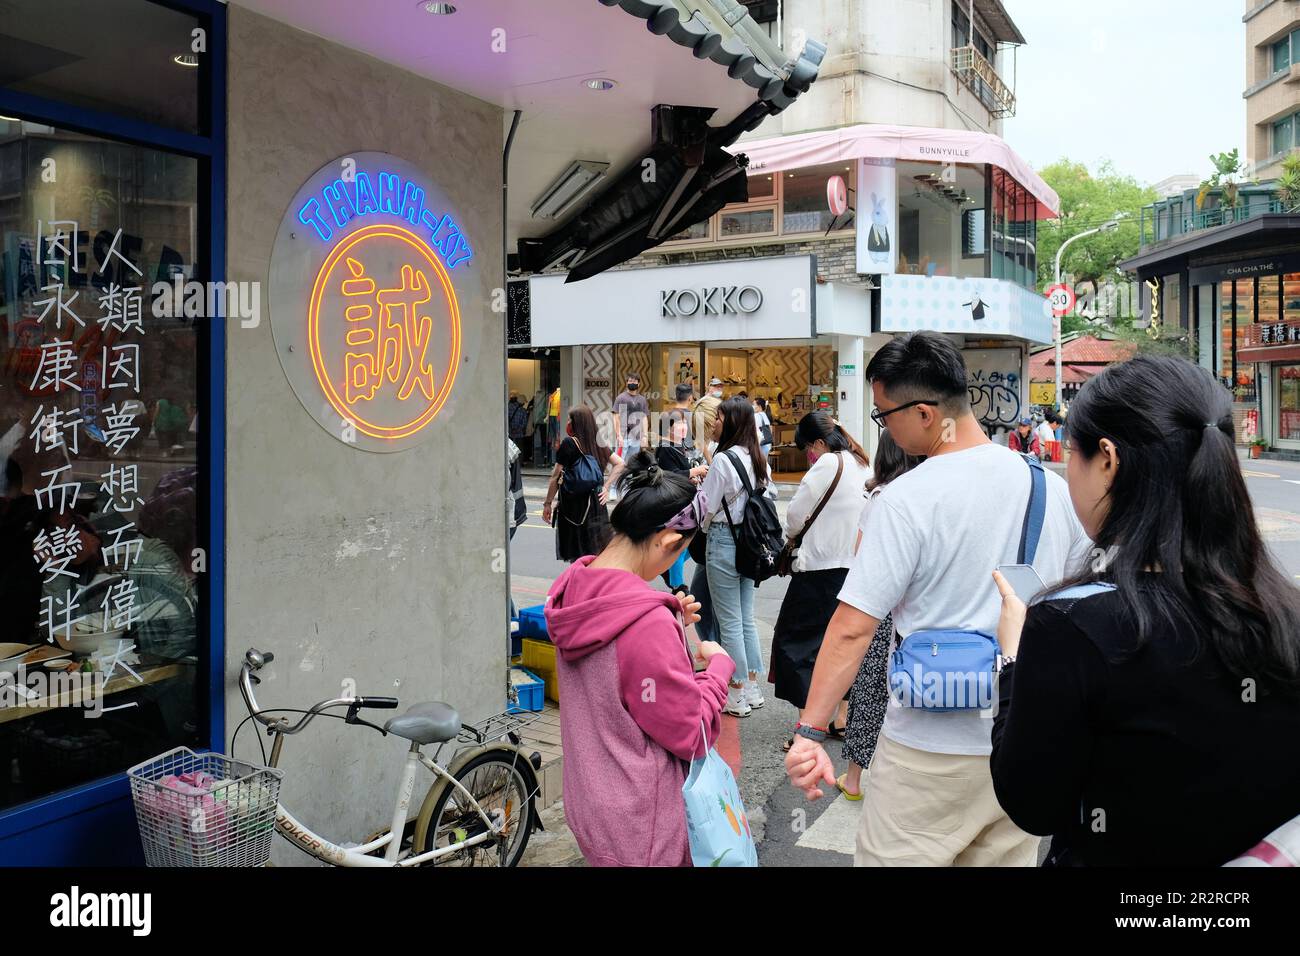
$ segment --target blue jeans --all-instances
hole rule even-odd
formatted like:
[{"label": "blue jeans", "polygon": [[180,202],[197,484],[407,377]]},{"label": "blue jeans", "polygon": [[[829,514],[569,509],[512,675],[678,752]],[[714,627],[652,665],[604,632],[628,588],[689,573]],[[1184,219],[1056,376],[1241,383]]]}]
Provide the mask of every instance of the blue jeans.
[{"label": "blue jeans", "polygon": [[734,681],[744,681],[753,673],[761,680],[763,672],[761,652],[754,616],[755,582],[738,574],[735,563],[736,547],[731,530],[724,521],[716,521],[710,526],[707,545],[707,570],[715,629],[724,648],[735,663]]}]

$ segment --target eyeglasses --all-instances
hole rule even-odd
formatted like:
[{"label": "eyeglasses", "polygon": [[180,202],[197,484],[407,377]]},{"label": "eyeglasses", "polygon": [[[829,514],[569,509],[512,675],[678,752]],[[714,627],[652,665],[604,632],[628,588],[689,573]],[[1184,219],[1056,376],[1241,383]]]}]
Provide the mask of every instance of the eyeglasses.
[{"label": "eyeglasses", "polygon": [[703,491],[698,491],[687,506],[655,530],[671,530],[685,532],[695,532],[702,525],[704,517],[707,513],[708,500]]},{"label": "eyeglasses", "polygon": [[887,411],[883,411],[878,408],[872,410],[870,414],[871,419],[882,429],[886,427],[884,419],[896,412],[912,407],[923,405],[938,406],[939,402],[935,400],[917,400],[905,403]]}]

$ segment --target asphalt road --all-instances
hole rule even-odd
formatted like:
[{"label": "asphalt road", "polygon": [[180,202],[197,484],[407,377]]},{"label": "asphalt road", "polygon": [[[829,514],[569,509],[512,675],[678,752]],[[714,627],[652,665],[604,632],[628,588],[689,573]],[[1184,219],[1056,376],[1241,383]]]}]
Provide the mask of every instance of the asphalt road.
[{"label": "asphalt road", "polygon": [[[739,780],[743,799],[759,845],[760,863],[765,866],[847,866],[852,864],[853,840],[860,803],[850,803],[837,794],[811,803],[786,783],[781,745],[798,715],[794,707],[770,696],[771,686],[767,684],[768,704],[738,722],[742,768]],[[1255,507],[1260,530],[1281,568],[1300,585],[1300,462],[1244,461],[1241,468]],[[554,557],[554,531],[541,522],[540,512],[546,484],[541,477],[526,477],[525,487],[530,513],[529,521],[517,531],[511,547],[512,590],[520,606],[543,603],[548,586],[567,566]],[[785,579],[773,579],[760,585],[756,597],[756,614],[765,663],[770,657],[772,631],[786,588]],[[783,488],[777,505],[782,517],[793,488]],[[831,753],[840,767],[839,745],[831,743]],[[694,568],[688,561],[686,579],[689,583]]]}]

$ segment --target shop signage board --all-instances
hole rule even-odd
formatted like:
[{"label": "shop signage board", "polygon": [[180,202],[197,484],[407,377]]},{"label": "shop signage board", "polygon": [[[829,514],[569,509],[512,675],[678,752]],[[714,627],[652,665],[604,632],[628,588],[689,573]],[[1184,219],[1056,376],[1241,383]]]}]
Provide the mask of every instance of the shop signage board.
[{"label": "shop signage board", "polygon": [[860,158],[858,166],[856,252],[857,271],[862,274],[891,274],[895,272],[897,256],[897,173],[894,158]]},{"label": "shop signage board", "polygon": [[1030,387],[1030,404],[1044,406],[1052,406],[1056,405],[1055,396],[1055,384],[1048,382],[1031,382]]},{"label": "shop signage board", "polygon": [[854,364],[841,364],[839,367],[839,376],[841,379],[846,378],[854,378],[858,376],[857,366]]},{"label": "shop signage board", "polygon": [[1300,253],[1287,253],[1267,257],[1202,266],[1190,269],[1188,275],[1190,285],[1212,284],[1224,280],[1244,279],[1259,275],[1268,275],[1292,272],[1300,272]]},{"label": "shop signage board", "polygon": [[646,269],[611,271],[577,282],[566,282],[563,275],[530,278],[531,346],[545,346],[793,338],[805,339],[816,335],[815,256],[786,256],[751,260],[735,260]]},{"label": "shop signage board", "polygon": [[467,347],[460,303],[474,275],[474,246],[446,195],[418,168],[390,154],[360,151],[325,164],[304,183],[287,206],[274,244],[270,277],[271,324],[278,356],[289,382],[308,413],[335,438],[367,451],[400,451],[419,442],[449,403]]},{"label": "shop signage board", "polygon": [[1246,362],[1265,362],[1290,361],[1300,358],[1300,320],[1288,320],[1274,323],[1252,323],[1241,330],[1242,338],[1238,347],[1238,360]]},{"label": "shop signage board", "polygon": [[1053,322],[1050,304],[1044,297],[1007,280],[914,275],[886,275],[881,282],[880,330],[892,332],[913,331],[922,329],[976,336],[1002,335],[1018,337],[1032,342],[1047,343],[1053,341]]}]

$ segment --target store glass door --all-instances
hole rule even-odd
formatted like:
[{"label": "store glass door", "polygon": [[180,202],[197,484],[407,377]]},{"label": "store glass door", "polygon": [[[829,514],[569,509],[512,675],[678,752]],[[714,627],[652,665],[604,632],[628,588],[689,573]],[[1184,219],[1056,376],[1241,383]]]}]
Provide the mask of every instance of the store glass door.
[{"label": "store glass door", "polygon": [[1277,393],[1277,430],[1275,444],[1279,447],[1300,450],[1300,365],[1280,365],[1274,367]]}]

